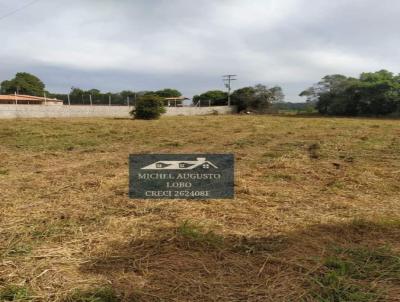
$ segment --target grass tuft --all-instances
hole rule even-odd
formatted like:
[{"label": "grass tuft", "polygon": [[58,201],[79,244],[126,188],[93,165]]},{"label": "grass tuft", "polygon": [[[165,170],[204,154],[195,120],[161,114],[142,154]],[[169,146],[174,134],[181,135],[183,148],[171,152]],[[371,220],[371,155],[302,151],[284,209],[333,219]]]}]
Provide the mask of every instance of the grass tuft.
[{"label": "grass tuft", "polygon": [[219,235],[212,231],[205,231],[202,227],[198,225],[188,221],[184,221],[177,229],[177,235],[190,242],[213,247],[221,247],[223,243],[223,237]]},{"label": "grass tuft", "polygon": [[334,302],[357,301],[381,301],[383,294],[378,290],[374,288],[374,284],[379,280],[383,281],[400,282],[400,257],[387,247],[374,248],[361,246],[361,247],[344,248],[340,247],[335,248],[333,254],[325,259],[321,268],[311,279],[314,283],[313,287],[312,296],[320,301]]},{"label": "grass tuft", "polygon": [[0,301],[31,301],[32,299],[28,289],[26,287],[13,285],[10,285],[3,288],[0,288]]}]

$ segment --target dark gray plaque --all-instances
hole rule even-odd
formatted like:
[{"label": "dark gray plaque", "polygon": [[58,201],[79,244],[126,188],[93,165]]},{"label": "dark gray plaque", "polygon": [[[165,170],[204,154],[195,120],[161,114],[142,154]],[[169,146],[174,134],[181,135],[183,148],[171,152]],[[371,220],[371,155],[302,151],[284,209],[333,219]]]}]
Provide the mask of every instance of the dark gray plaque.
[{"label": "dark gray plaque", "polygon": [[234,199],[234,156],[231,154],[139,154],[129,156],[129,198],[152,199]]}]

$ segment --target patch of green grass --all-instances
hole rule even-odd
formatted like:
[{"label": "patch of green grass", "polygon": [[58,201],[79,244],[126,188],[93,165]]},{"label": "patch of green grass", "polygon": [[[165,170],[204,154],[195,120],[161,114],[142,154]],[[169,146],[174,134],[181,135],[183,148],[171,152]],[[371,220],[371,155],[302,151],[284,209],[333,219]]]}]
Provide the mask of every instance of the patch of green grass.
[{"label": "patch of green grass", "polygon": [[56,221],[45,222],[36,224],[31,226],[29,230],[29,234],[33,239],[37,240],[62,238],[68,235],[72,235],[77,228],[76,222],[66,220],[60,221],[54,220]]},{"label": "patch of green grass", "polygon": [[378,280],[400,282],[400,257],[394,253],[388,247],[374,248],[361,246],[348,248],[339,247],[335,248],[332,255],[323,260],[323,265],[319,271],[312,275],[313,284],[312,297],[324,302],[344,302],[350,301],[355,302],[360,301],[382,301],[383,293],[374,288],[373,284]]},{"label": "patch of green grass", "polygon": [[326,261],[325,265],[332,270],[355,279],[363,280],[368,279],[384,279],[389,278],[392,280],[400,281],[400,256],[393,253],[388,247],[374,248],[357,247],[348,249],[340,248],[336,249],[337,256],[331,258]]},{"label": "patch of green grass", "polygon": [[72,294],[66,298],[65,297],[64,302],[118,302],[122,300],[118,297],[113,289],[109,287],[103,287],[105,288],[101,288],[90,290],[81,291],[83,290],[77,290]]},{"label": "patch of green grass", "polygon": [[13,285],[10,285],[3,288],[0,288],[0,301],[32,301],[32,299],[29,291],[26,287]]},{"label": "patch of green grass", "polygon": [[5,169],[0,169],[0,175],[8,175],[9,174],[9,170]]},{"label": "patch of green grass", "polygon": [[223,243],[223,237],[217,234],[212,231],[206,231],[200,226],[195,224],[188,221],[184,221],[177,229],[177,234],[185,239],[190,241],[196,243],[202,244],[214,247],[220,247]]},{"label": "patch of green grass", "polygon": [[17,243],[19,244],[16,244],[10,249],[6,252],[6,255],[9,256],[21,256],[30,254],[32,250],[32,246],[21,243]]},{"label": "patch of green grass", "polygon": [[312,297],[318,301],[323,302],[368,302],[379,301],[379,295],[372,290],[362,285],[356,284],[347,278],[342,276],[334,271],[329,271],[319,276],[314,278],[313,280],[317,286],[316,285],[317,289],[312,292]]}]

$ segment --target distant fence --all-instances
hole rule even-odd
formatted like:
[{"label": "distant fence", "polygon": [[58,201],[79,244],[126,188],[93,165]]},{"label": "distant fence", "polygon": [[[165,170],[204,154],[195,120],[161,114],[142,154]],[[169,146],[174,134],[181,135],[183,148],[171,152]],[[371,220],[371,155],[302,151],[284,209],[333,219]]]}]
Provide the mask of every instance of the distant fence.
[{"label": "distant fence", "polygon": [[[0,104],[0,119],[27,118],[55,118],[90,117],[105,117],[128,118],[130,117],[129,113],[134,107],[122,106],[101,106],[79,105],[70,106],[60,105],[30,105]],[[166,116],[190,116],[197,115],[220,114],[228,114],[236,112],[236,106],[213,106],[211,107],[166,107]]]}]

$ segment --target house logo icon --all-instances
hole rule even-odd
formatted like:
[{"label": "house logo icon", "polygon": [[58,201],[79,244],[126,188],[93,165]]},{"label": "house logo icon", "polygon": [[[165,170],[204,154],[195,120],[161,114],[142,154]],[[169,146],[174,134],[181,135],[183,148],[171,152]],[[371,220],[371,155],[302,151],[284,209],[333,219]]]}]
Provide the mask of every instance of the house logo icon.
[{"label": "house logo icon", "polygon": [[218,169],[218,167],[211,162],[209,161],[205,158],[197,158],[196,160],[192,161],[181,161],[183,160],[177,161],[158,161],[151,164],[140,169],[143,170],[192,170],[196,168],[200,167],[203,169]]}]

